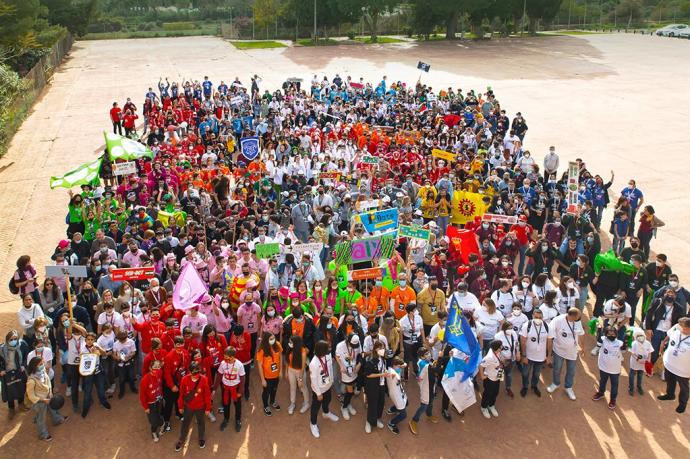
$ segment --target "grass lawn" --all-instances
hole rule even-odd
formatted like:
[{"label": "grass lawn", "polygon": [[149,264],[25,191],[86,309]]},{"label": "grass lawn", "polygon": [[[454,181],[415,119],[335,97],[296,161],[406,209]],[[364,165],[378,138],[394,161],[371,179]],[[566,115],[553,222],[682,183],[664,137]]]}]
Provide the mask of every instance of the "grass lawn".
[{"label": "grass lawn", "polygon": [[279,42],[275,41],[230,41],[237,49],[243,50],[256,49],[279,48],[286,47],[285,45]]},{"label": "grass lawn", "polygon": [[398,43],[402,43],[406,41],[397,38],[382,36],[378,36],[376,42],[372,42],[370,37],[355,37],[355,41],[367,44],[377,44]]},{"label": "grass lawn", "polygon": [[576,35],[574,36],[581,35],[586,35],[599,34],[602,32],[586,31],[577,30],[573,30],[571,31],[560,31],[554,32],[555,34],[566,35]]},{"label": "grass lawn", "polygon": [[302,38],[304,39],[299,39],[295,42],[302,46],[327,46],[338,45],[343,43],[333,39],[319,39],[316,45],[311,38]]},{"label": "grass lawn", "polygon": [[88,33],[78,39],[85,40],[127,39],[142,38],[173,37],[190,36],[205,36],[209,35],[213,36],[218,35],[218,27],[215,25],[197,29],[185,30],[175,30],[171,31],[161,30],[139,31],[102,32],[94,33]]}]

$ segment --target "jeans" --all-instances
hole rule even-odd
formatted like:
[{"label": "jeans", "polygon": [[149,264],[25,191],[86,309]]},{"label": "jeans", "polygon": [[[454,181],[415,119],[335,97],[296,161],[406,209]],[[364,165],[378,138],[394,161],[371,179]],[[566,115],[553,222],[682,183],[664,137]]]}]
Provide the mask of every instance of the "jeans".
[{"label": "jeans", "polygon": [[604,395],[606,388],[607,383],[610,379],[611,384],[610,393],[610,397],[611,401],[615,401],[617,397],[618,391],[618,386],[620,374],[611,374],[600,370],[600,377],[599,388],[597,393],[600,395]]},{"label": "jeans", "polygon": [[413,417],[414,422],[419,422],[420,419],[423,413],[427,410],[430,405],[428,404],[421,403],[419,407],[415,413]]},{"label": "jeans", "polygon": [[322,399],[320,402],[316,393],[312,391],[312,402],[310,416],[310,421],[312,425],[317,425],[317,418],[319,409],[321,408],[324,414],[329,413],[329,406],[331,399],[331,391],[330,389],[322,394]]},{"label": "jeans", "polygon": [[396,425],[403,421],[407,416],[407,412],[405,407],[401,410],[396,409],[395,408],[396,415],[388,422],[392,425]]},{"label": "jeans", "polygon": [[686,409],[688,401],[689,395],[689,378],[684,378],[676,375],[668,370],[665,370],[666,386],[667,384],[666,393],[674,397],[675,398],[676,384],[680,385],[679,402],[678,408]]},{"label": "jeans", "polygon": [[515,365],[515,362],[511,361],[504,366],[505,386],[506,390],[511,388],[512,386],[512,375],[513,369]]},{"label": "jeans", "polygon": [[125,384],[128,383],[132,392],[135,393],[136,391],[134,371],[135,371],[135,364],[132,360],[129,363],[122,366],[116,366],[119,382],[119,394],[124,396],[125,388]]},{"label": "jeans", "polygon": [[[541,372],[544,362],[539,362],[528,360],[528,364],[522,364],[521,370],[522,380],[522,388],[528,388],[528,383],[532,383],[529,386],[533,388],[538,387]],[[532,376],[530,382],[529,376],[531,370]]]},{"label": "jeans", "polygon": [[524,272],[524,268],[526,256],[526,252],[529,246],[525,245],[520,245],[519,248],[519,258],[518,271],[518,275],[522,276]]},{"label": "jeans", "polygon": [[47,439],[50,435],[47,427],[46,416],[49,412],[53,425],[57,425],[63,422],[64,418],[57,410],[50,408],[46,402],[38,402],[31,407],[35,412],[34,421],[36,425],[40,439]]},{"label": "jeans", "polygon": [[309,396],[308,389],[305,377],[305,372],[303,371],[291,368],[288,368],[288,377],[290,388],[290,404],[294,405],[296,401],[296,392],[298,387],[300,388],[303,398],[303,403],[308,405],[309,401]]},{"label": "jeans", "polygon": [[500,380],[494,381],[487,378],[483,381],[484,389],[482,395],[481,404],[481,408],[486,408],[494,406],[499,392],[500,386]]},{"label": "jeans", "polygon": [[272,379],[266,378],[266,386],[262,390],[262,397],[263,407],[266,408],[275,403],[276,399],[276,394],[279,381],[279,378],[274,378]]},{"label": "jeans", "polygon": [[162,416],[162,399],[150,404],[149,405],[149,412],[147,415],[151,430],[152,433],[157,432],[164,423]]},{"label": "jeans", "polygon": [[445,236],[447,228],[449,224],[449,216],[438,216],[436,222],[439,227],[441,230],[441,236]]},{"label": "jeans", "polygon": [[637,389],[638,387],[641,391],[642,390],[643,370],[631,370],[633,369],[629,370],[629,391],[633,391],[635,384],[635,379],[637,379]]},{"label": "jeans", "polygon": [[[566,236],[563,240],[559,248],[559,252],[564,256],[568,247],[569,238]],[[582,239],[579,238],[575,241],[577,241],[576,250],[577,254],[580,255],[584,254],[584,244]]]},{"label": "jeans", "polygon": [[652,337],[651,342],[653,349],[651,356],[651,362],[654,363],[656,362],[659,356],[660,352],[660,347],[662,342],[666,336],[666,332],[658,330],[654,330]]},{"label": "jeans", "polygon": [[199,410],[192,410],[185,407],[183,414],[183,419],[180,433],[179,442],[184,443],[192,423],[192,419],[196,418],[199,442],[205,440],[205,413],[203,409]]},{"label": "jeans", "polygon": [[98,398],[102,405],[107,405],[108,403],[105,392],[106,388],[106,374],[102,371],[91,376],[84,377],[83,380],[82,386],[84,397],[82,410],[82,414],[88,411],[92,402],[92,389],[95,384]]},{"label": "jeans", "polygon": [[579,303],[578,308],[582,311],[583,311],[587,302],[588,296],[588,291],[589,287],[588,286],[587,286],[580,287]]},{"label": "jeans", "polygon": [[566,389],[573,387],[577,360],[568,360],[560,356],[554,352],[553,355],[553,384],[560,387],[560,378],[562,367],[565,360],[566,365],[565,386]]},{"label": "jeans", "polygon": [[615,236],[613,237],[612,248],[616,255],[620,255],[623,250],[625,247],[625,238],[620,238]]}]

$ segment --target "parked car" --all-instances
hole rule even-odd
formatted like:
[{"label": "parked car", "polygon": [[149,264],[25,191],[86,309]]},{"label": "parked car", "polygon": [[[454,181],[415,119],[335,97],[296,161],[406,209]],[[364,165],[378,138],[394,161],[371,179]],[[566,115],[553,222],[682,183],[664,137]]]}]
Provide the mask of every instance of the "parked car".
[{"label": "parked car", "polygon": [[682,30],[677,33],[677,37],[686,39],[690,39],[690,27],[687,28]]},{"label": "parked car", "polygon": [[686,32],[690,30],[690,26],[683,24],[672,24],[659,29],[655,32],[657,36],[664,36],[673,37],[678,36],[682,32]]}]

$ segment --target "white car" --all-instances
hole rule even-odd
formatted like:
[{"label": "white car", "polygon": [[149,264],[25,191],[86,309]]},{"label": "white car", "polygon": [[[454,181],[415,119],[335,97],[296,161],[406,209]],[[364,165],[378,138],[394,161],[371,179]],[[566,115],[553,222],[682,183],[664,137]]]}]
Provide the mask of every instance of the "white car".
[{"label": "white car", "polygon": [[672,37],[679,36],[681,33],[690,31],[690,26],[683,24],[672,24],[659,29],[655,32],[657,36],[665,36]]},{"label": "white car", "polygon": [[689,27],[685,29],[684,29],[677,33],[677,37],[679,38],[690,39],[690,27]]}]

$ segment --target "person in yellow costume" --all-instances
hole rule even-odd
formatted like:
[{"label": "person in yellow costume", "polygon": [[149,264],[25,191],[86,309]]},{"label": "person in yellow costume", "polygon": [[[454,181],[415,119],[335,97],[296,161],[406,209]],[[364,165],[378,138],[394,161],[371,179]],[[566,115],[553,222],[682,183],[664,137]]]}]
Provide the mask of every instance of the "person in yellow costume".
[{"label": "person in yellow costume", "polygon": [[419,189],[418,195],[421,200],[420,209],[425,223],[435,219],[436,213],[436,201],[437,191],[435,187],[431,185],[430,179],[426,179],[423,187]]}]

